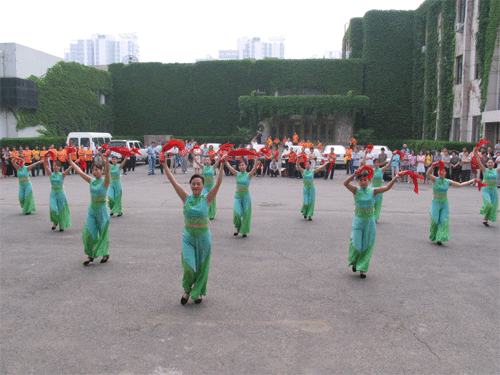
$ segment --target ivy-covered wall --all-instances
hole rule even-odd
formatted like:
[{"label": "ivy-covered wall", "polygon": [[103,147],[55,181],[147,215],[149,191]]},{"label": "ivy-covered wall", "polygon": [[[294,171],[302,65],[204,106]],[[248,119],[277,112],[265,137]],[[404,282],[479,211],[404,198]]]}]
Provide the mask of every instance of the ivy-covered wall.
[{"label": "ivy-covered wall", "polygon": [[366,64],[363,94],[370,98],[370,107],[366,117],[366,127],[374,129],[377,138],[404,138],[410,136],[413,122],[412,111],[412,86],[414,38],[413,31],[414,11],[382,11],[374,10],[366,13],[363,19],[364,36],[363,41],[363,59]]},{"label": "ivy-covered wall", "polygon": [[112,130],[112,108],[107,104],[100,104],[100,95],[109,96],[111,92],[111,79],[107,72],[72,62],[59,62],[49,69],[43,77],[30,76],[28,79],[36,81],[38,85],[39,108],[35,110],[21,109],[15,113],[18,123],[18,129],[41,124],[47,129],[46,136],[63,136],[75,129],[82,131],[107,131]]},{"label": "ivy-covered wall", "polygon": [[269,59],[261,60],[209,61],[192,64],[173,64],[145,63],[124,65],[115,63],[109,67],[113,85],[113,100],[115,124],[115,132],[122,134],[193,134],[219,136],[234,134],[237,126],[252,126],[249,119],[240,120],[239,97],[248,95],[255,90],[265,91],[266,95],[273,95],[275,91],[285,91],[292,94],[303,91],[329,95],[345,95],[350,91],[361,93],[363,89],[363,63],[360,59],[339,60],[328,59],[296,60],[285,60]]}]

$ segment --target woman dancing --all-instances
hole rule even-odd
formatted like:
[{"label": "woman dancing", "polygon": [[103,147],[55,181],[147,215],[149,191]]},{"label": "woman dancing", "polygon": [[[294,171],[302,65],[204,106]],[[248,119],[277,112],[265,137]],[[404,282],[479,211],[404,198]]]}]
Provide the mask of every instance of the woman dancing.
[{"label": "woman dancing", "polygon": [[[100,263],[106,263],[109,258],[109,233],[110,215],[106,205],[106,197],[110,182],[110,166],[107,152],[106,154],[102,148],[100,158],[96,156],[92,169],[92,177],[86,174],[76,165],[71,157],[68,159],[70,164],[76,172],[90,185],[91,201],[87,212],[87,216],[82,235],[82,239],[84,247],[84,252],[88,257],[82,265],[87,266],[96,258],[102,256]],[[104,160],[104,167],[100,163],[99,159]]]},{"label": "woman dancing", "polygon": [[127,161],[128,156],[124,156],[122,161],[120,165],[118,165],[118,160],[117,156],[112,156],[112,163],[110,167],[110,177],[111,179],[108,192],[108,204],[110,211],[110,216],[113,216],[116,212],[118,217],[122,217],[122,194],[121,171],[124,167]]},{"label": "woman dancing", "polygon": [[[384,187],[378,187],[374,188],[369,186],[373,173],[368,165],[368,169],[361,168],[344,181],[344,186],[353,193],[355,204],[355,214],[352,225],[349,252],[349,262],[348,266],[352,266],[352,272],[360,271],[360,278],[365,279],[368,269],[375,242],[376,228],[374,215],[375,197],[380,194],[384,193],[391,189],[397,179],[400,175],[399,173]],[[352,185],[351,182],[355,177],[358,181],[359,187]]]},{"label": "woman dancing", "polygon": [[499,171],[500,173],[500,167],[495,168],[495,163],[493,158],[488,159],[485,167],[480,157],[476,157],[480,168],[483,174],[483,183],[487,185],[482,188],[483,203],[480,212],[484,216],[483,223],[485,226],[489,226],[488,220],[495,222],[497,218],[498,204],[498,192],[496,187]]},{"label": "woman dancing", "polygon": [[188,301],[190,297],[198,304],[202,302],[202,296],[206,294],[206,288],[208,277],[210,263],[211,245],[211,233],[208,226],[208,220],[209,206],[213,203],[221,183],[223,174],[220,170],[216,183],[205,195],[204,176],[194,174],[190,180],[190,185],[192,194],[188,194],[176,181],[165,160],[161,160],[166,175],[179,197],[183,203],[183,210],[185,218],[185,226],[182,237],[182,264],[184,271],[182,279],[183,288],[185,292],[181,299],[181,304],[185,305]]},{"label": "woman dancing", "polygon": [[[373,160],[374,168],[374,174],[371,183],[372,187],[382,187],[384,172],[391,166],[393,157],[395,155],[392,155],[390,160],[381,169],[380,165],[380,161],[378,157]],[[379,219],[381,210],[383,197],[383,193],[375,195],[375,222],[377,223]]]},{"label": "woman dancing", "polygon": [[26,167],[23,160],[19,157],[15,157],[11,159],[11,164],[15,169],[19,182],[19,202],[22,209],[23,214],[28,215],[36,211],[35,203],[33,194],[32,185],[30,180],[29,173],[31,169],[42,162],[41,160],[30,165]]},{"label": "woman dancing", "polygon": [[[193,158],[194,162],[202,169],[202,173],[204,178],[204,190],[203,194],[207,195],[209,191],[213,188],[214,184],[215,168],[216,170],[220,163],[221,154],[217,159],[217,160],[212,167],[212,162],[210,157],[205,157],[205,163],[204,167],[200,162],[192,150]],[[210,206],[208,216],[211,221],[215,218],[216,210],[216,198],[215,196]]]},{"label": "woman dancing", "polygon": [[[459,183],[445,178],[447,174],[444,164],[441,160],[432,164],[432,167],[427,170],[426,174],[428,179],[433,182],[433,193],[434,197],[432,201],[430,213],[431,219],[430,233],[429,240],[437,242],[437,245],[442,245],[442,242],[450,241],[449,228],[449,203],[447,197],[447,193],[449,186],[458,187],[462,187],[473,183],[475,180]],[[439,165],[438,177],[435,177],[432,173],[433,169]]]},{"label": "woman dancing", "polygon": [[236,176],[236,191],[234,200],[233,223],[235,227],[234,237],[241,233],[245,238],[250,231],[252,207],[251,206],[251,198],[249,192],[249,188],[250,182],[260,164],[260,160],[258,158],[250,172],[246,172],[247,164],[242,160],[239,162],[238,167],[241,172],[237,172],[234,168],[230,166],[228,162],[224,161],[231,173]]},{"label": "woman dancing", "polygon": [[306,169],[303,169],[300,165],[299,160],[296,160],[296,166],[297,170],[302,174],[303,178],[303,205],[301,211],[303,217],[311,222],[314,211],[315,201],[315,196],[314,175],[326,167],[330,163],[325,163],[316,169],[312,169],[311,161],[306,161]]},{"label": "woman dancing", "polygon": [[62,164],[60,160],[56,160],[53,164],[53,172],[49,168],[49,162],[48,158],[44,158],[44,167],[46,172],[50,179],[51,187],[50,198],[49,202],[50,208],[50,221],[53,223],[52,230],[56,229],[58,225],[61,232],[66,228],[71,227],[71,220],[70,213],[63,185],[64,179],[69,173],[71,171],[72,165],[61,173]]}]

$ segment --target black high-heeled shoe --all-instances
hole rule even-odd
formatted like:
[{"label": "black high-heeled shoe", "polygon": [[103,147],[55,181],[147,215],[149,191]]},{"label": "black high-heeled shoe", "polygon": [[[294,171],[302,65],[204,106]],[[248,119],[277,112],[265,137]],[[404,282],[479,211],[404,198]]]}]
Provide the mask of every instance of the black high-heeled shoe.
[{"label": "black high-heeled shoe", "polygon": [[100,262],[101,263],[106,263],[108,261],[109,257],[109,255],[105,256],[103,256]]},{"label": "black high-heeled shoe", "polygon": [[247,234],[243,234],[242,237],[245,238],[247,237]]},{"label": "black high-heeled shoe", "polygon": [[362,273],[361,272],[360,277],[361,279],[365,279],[367,277],[366,274]]},{"label": "black high-heeled shoe", "polygon": [[58,224],[54,224],[51,229],[54,230],[56,229]]},{"label": "black high-heeled shoe", "polygon": [[[189,298],[189,293],[187,292],[185,292],[181,299],[181,305],[185,305],[188,302]],[[183,296],[187,295],[188,297],[186,298]]]},{"label": "black high-heeled shoe", "polygon": [[89,256],[86,261],[83,262],[84,267],[85,266],[88,266],[91,261],[92,263],[94,259],[93,258]]},{"label": "black high-heeled shoe", "polygon": [[357,272],[356,267],[355,265],[352,265],[352,272]]},{"label": "black high-heeled shoe", "polygon": [[195,299],[195,304],[201,304],[202,302],[202,297],[200,296],[196,301]]}]

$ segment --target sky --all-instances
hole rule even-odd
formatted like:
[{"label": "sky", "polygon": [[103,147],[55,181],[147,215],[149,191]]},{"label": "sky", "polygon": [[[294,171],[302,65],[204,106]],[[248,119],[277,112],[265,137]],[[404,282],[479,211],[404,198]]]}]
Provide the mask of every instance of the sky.
[{"label": "sky", "polygon": [[197,0],[131,1],[86,0],[81,2],[53,0],[5,1],[0,10],[0,43],[16,43],[63,58],[65,50],[74,39],[90,39],[91,34],[111,34],[117,37],[121,33],[137,32],[140,51],[140,62],[191,63],[208,55],[217,58],[219,49],[236,49],[237,37],[260,37],[263,42],[274,36],[285,37],[285,59],[302,59],[323,56],[325,51],[342,49],[344,29],[351,18],[361,17],[368,11],[374,9],[416,10],[424,0],[317,0],[295,1],[257,0],[248,1],[224,0],[201,1]]}]

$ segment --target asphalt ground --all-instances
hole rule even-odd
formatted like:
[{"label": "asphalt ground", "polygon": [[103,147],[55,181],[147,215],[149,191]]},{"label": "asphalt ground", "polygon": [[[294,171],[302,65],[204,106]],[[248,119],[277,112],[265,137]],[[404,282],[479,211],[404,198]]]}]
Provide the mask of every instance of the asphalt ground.
[{"label": "asphalt ground", "polygon": [[[338,169],[332,182],[316,178],[316,207],[313,222],[305,221],[301,215],[302,181],[285,178],[253,178],[250,188],[253,214],[249,238],[233,237],[232,214],[235,177],[224,177],[217,199],[217,217],[210,224],[213,242],[208,292],[201,305],[180,306],[182,269],[180,252],[183,221],[181,202],[164,175],[147,176],[147,167],[142,166],[122,177],[124,216],[110,218],[110,261],[103,265],[97,261],[85,268],[81,235],[89,202],[89,187],[78,175],[68,175],[65,185],[73,226],[62,232],[49,230],[49,181],[47,177],[32,178],[37,211],[29,216],[22,215],[18,200],[18,181],[12,177],[0,180],[1,302],[1,332],[0,374],[434,374],[498,374],[500,370],[499,256],[500,244],[499,221],[484,228],[479,211],[482,199],[477,187],[449,188],[451,241],[440,247],[428,240],[432,186],[421,184],[418,196],[411,185],[399,182],[385,196],[368,278],[362,280],[346,266],[354,204],[352,195],[342,185],[346,172]],[[187,191],[192,168],[185,174],[175,174]]]}]

